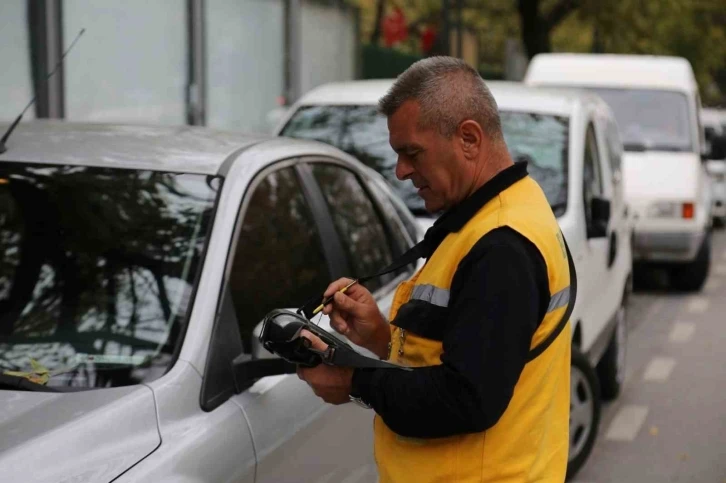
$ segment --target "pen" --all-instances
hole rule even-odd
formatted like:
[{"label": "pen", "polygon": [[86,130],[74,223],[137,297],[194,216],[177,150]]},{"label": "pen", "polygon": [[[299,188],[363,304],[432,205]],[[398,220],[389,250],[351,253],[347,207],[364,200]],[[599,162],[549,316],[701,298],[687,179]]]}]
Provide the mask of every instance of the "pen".
[{"label": "pen", "polygon": [[[315,315],[323,309],[325,305],[329,303],[333,300],[334,294],[329,297],[325,298],[322,302],[312,313],[312,315]],[[340,293],[345,293],[347,290],[349,288],[358,282],[357,278],[351,282],[347,285],[338,291]]]}]

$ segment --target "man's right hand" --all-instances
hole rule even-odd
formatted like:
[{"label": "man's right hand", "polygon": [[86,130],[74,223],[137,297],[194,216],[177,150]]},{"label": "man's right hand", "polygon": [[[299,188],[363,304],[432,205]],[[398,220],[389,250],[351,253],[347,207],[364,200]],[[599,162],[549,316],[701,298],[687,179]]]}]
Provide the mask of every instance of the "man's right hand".
[{"label": "man's right hand", "polygon": [[323,313],[329,316],[331,325],[333,329],[345,336],[353,343],[369,350],[383,359],[387,353],[387,347],[390,337],[388,322],[381,313],[371,293],[362,285],[354,284],[344,293],[337,292],[350,283],[352,279],[342,278],[330,284],[324,293],[324,297],[328,297],[334,294],[333,301],[323,308]]}]

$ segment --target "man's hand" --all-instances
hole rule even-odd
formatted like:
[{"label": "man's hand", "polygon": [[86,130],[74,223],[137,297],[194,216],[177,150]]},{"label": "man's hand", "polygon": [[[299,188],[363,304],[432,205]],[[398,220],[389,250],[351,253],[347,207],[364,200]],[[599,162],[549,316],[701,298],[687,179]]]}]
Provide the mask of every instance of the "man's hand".
[{"label": "man's hand", "polygon": [[[349,395],[351,391],[353,368],[329,366],[321,364],[313,368],[298,367],[297,372],[299,378],[309,384],[314,393],[328,403],[337,405],[349,402]],[[313,349],[324,351],[328,346],[319,338],[306,330],[302,330],[301,335],[311,341]]]},{"label": "man's hand", "polygon": [[349,339],[353,343],[369,350],[384,359],[387,350],[387,345],[390,340],[390,335],[388,323],[380,311],[371,293],[362,285],[354,284],[344,293],[337,292],[350,283],[352,279],[342,278],[330,284],[324,293],[324,297],[328,297],[334,294],[333,301],[323,308],[323,313],[329,316],[332,328]]}]

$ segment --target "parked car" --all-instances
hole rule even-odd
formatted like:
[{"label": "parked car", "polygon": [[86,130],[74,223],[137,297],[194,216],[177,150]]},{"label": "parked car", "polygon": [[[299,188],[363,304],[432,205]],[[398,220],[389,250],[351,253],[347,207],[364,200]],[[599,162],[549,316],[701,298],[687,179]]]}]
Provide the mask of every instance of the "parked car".
[{"label": "parked car", "polygon": [[[257,377],[266,353],[255,337],[264,314],[274,308],[295,308],[339,277],[373,273],[423,237],[415,221],[379,174],[329,145],[288,139],[248,137],[201,128],[121,126],[36,121],[19,124],[0,157],[0,451],[2,482],[80,481],[111,482],[233,481],[252,482],[376,481],[371,414],[355,405],[327,406],[294,373]],[[385,312],[390,307],[395,286],[417,268],[410,266],[366,284]],[[326,317],[319,324],[329,330]]]},{"label": "parked car", "polygon": [[[527,161],[529,173],[543,188],[572,251],[578,276],[578,298],[573,312],[572,399],[569,475],[574,476],[588,458],[596,438],[600,416],[600,398],[615,399],[621,391],[625,371],[627,298],[632,288],[631,223],[627,215],[621,171],[622,144],[613,113],[605,102],[596,95],[576,89],[536,89],[516,83],[487,82],[499,107],[505,139],[515,160]],[[410,183],[395,180],[396,155],[389,146],[386,119],[376,111],[376,104],[392,84],[392,79],[329,84],[311,91],[292,107],[276,130],[280,135],[329,142],[355,156],[365,164],[381,172],[404,200],[424,228],[433,222],[434,217],[422,211],[423,206]]]},{"label": "parked car", "polygon": [[593,54],[540,54],[531,59],[523,82],[533,86],[573,86],[586,88],[599,94],[614,111],[624,146],[623,172],[626,200],[632,211],[634,230],[633,251],[637,269],[648,265],[666,267],[670,272],[671,283],[680,290],[699,291],[707,278],[711,261],[711,192],[709,178],[704,165],[704,136],[700,118],[701,103],[697,83],[689,62],[683,58],[662,56]]},{"label": "parked car", "polygon": [[726,223],[726,110],[722,109],[703,108],[701,117],[704,128],[707,157],[706,167],[711,179],[711,186],[713,198],[712,213],[714,225],[723,227]]}]

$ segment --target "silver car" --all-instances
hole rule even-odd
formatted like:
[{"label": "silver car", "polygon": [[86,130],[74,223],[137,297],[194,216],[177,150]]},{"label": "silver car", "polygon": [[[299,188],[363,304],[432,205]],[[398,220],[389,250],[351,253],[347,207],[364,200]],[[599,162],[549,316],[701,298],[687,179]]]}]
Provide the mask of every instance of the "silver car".
[{"label": "silver car", "polygon": [[[3,482],[374,482],[377,477],[372,451],[373,413],[352,404],[333,406],[323,403],[294,373],[259,377],[255,369],[271,357],[256,340],[262,318],[271,308],[296,308],[339,276],[360,276],[378,271],[423,236],[410,214],[379,175],[342,152],[321,143],[275,138],[256,138],[193,127],[116,126],[36,121],[20,124],[0,156],[0,477]],[[410,266],[368,284],[386,314],[396,285],[417,267]],[[318,322],[329,329],[324,316]]]}]

